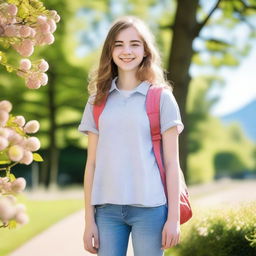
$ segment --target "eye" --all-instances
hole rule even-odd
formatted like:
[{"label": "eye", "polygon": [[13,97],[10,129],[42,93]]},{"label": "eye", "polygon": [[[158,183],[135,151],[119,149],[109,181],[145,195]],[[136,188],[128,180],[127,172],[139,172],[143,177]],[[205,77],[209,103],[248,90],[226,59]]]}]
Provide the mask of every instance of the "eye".
[{"label": "eye", "polygon": [[120,44],[119,45],[115,45],[115,47],[123,46]]},{"label": "eye", "polygon": [[139,44],[132,44],[132,46],[136,46],[135,47],[139,46]]}]

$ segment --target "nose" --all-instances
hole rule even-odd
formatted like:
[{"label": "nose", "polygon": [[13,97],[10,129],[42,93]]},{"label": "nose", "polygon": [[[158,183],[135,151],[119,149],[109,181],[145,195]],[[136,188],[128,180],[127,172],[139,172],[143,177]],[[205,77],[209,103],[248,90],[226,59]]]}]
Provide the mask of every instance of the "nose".
[{"label": "nose", "polygon": [[124,46],[123,51],[124,54],[129,54],[133,51],[131,51],[131,47],[128,45],[129,46]]}]

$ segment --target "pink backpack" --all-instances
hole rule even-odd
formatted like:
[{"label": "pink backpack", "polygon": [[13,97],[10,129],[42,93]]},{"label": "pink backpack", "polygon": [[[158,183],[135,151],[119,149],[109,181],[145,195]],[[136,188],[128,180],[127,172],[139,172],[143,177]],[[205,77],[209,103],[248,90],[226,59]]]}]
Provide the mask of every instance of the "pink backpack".
[{"label": "pink backpack", "polygon": [[[149,120],[154,153],[156,158],[160,173],[161,179],[163,184],[166,197],[168,200],[167,194],[166,181],[166,177],[161,155],[162,136],[160,131],[160,101],[161,93],[164,87],[156,86],[151,85],[149,88],[146,98],[146,109]],[[180,205],[180,224],[187,222],[192,216],[192,211],[189,200],[189,195],[185,181],[184,176],[182,171],[180,169],[181,182]],[[107,100],[108,94],[100,105],[94,105],[93,110],[93,114],[95,123],[98,130],[98,123],[99,117],[103,110],[105,106]]]}]

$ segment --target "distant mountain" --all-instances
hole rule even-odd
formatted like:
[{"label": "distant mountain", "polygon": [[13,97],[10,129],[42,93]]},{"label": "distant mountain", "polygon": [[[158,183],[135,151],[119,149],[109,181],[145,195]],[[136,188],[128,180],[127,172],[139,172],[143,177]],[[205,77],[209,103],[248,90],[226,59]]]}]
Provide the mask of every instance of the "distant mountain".
[{"label": "distant mountain", "polygon": [[256,143],[256,100],[253,100],[245,106],[241,108],[238,110],[226,115],[220,116],[219,117],[222,121],[224,124],[228,124],[234,121],[239,122],[246,135],[252,140]]}]

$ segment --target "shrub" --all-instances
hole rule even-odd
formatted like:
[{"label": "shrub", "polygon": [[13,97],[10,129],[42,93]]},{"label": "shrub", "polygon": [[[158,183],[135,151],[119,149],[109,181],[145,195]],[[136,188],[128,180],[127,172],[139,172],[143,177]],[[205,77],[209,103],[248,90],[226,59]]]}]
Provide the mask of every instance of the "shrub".
[{"label": "shrub", "polygon": [[181,243],[177,245],[178,253],[181,256],[249,256],[256,256],[256,216],[255,212],[256,206],[256,202],[246,203],[244,203],[238,206],[225,209],[210,209],[201,211],[197,209],[190,223],[186,224],[182,228]]}]

